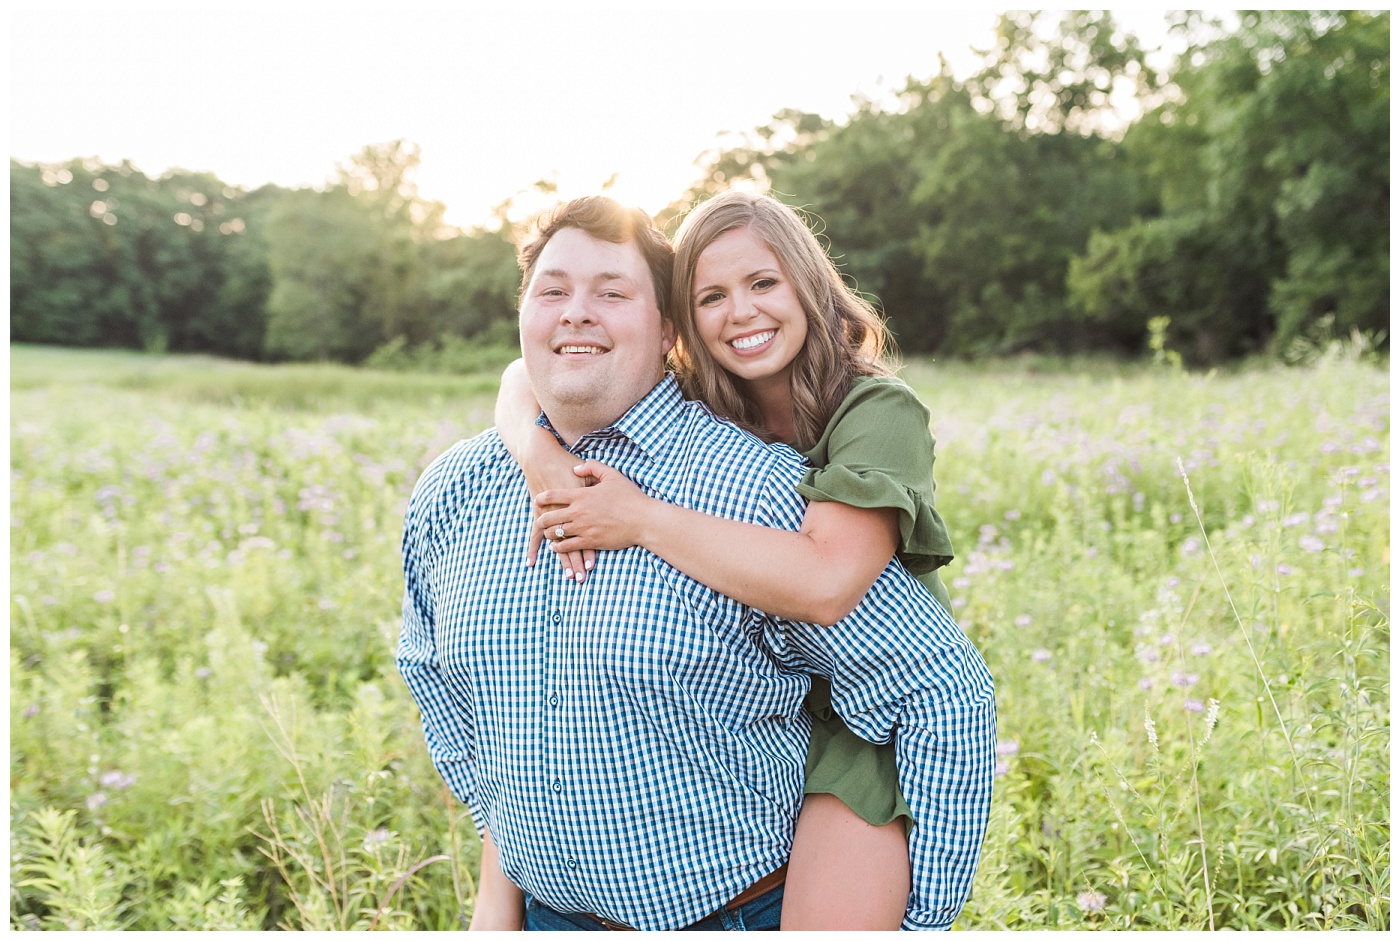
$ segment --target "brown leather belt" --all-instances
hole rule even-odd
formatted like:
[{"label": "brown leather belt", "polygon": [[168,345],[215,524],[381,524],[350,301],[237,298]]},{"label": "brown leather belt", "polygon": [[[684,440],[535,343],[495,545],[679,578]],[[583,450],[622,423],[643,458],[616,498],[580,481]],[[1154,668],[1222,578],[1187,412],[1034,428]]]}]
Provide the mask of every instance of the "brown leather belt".
[{"label": "brown leather belt", "polygon": [[[771,891],[784,883],[788,865],[785,863],[776,869],[758,880],[723,905],[723,910],[733,911]],[[610,930],[623,931],[634,931],[632,927],[611,921],[589,913],[578,913]]]}]

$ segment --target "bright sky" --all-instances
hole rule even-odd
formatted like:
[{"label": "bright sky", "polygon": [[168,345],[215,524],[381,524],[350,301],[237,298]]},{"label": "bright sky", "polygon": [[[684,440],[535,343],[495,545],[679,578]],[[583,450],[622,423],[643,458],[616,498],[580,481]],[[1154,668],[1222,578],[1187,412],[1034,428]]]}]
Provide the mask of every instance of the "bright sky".
[{"label": "bright sky", "polygon": [[[399,4],[202,8],[195,4],[120,10],[114,3],[80,3],[77,9],[10,10],[10,156],[31,163],[95,156],[112,163],[127,158],[151,176],[173,167],[210,172],[232,184],[322,185],[340,163],[367,144],[405,138],[421,146],[420,193],[447,205],[447,221],[464,226],[484,221],[494,207],[543,179],[555,180],[563,197],[595,193],[616,173],[612,195],[656,213],[698,176],[694,161],[726,132],[746,132],[786,107],[843,117],[856,93],[879,99],[911,76],[932,76],[941,50],[961,77],[975,60],[969,48],[991,45],[993,10],[877,9],[810,2],[752,2],[735,9],[589,5],[428,9]],[[1161,41],[1162,14],[1156,11],[1118,16],[1150,45]]]}]

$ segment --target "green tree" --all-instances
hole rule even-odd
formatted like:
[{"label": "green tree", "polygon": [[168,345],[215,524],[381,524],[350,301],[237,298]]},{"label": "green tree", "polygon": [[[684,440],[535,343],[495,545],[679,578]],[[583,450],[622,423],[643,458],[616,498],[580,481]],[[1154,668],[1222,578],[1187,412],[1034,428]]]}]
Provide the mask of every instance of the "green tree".
[{"label": "green tree", "polygon": [[386,340],[382,321],[368,314],[367,302],[381,249],[380,234],[366,206],[341,186],[322,192],[306,190],[290,193],[279,202],[268,218],[266,232],[272,278],[265,349],[273,358],[359,361]]},{"label": "green tree", "polygon": [[1152,316],[1171,316],[1173,340],[1202,363],[1286,343],[1329,316],[1341,327],[1383,334],[1388,322],[1389,14],[1276,12],[1244,13],[1236,30],[1188,18],[1181,26],[1203,33],[1174,74],[1176,92],[1128,132],[1124,145],[1158,192],[1158,207],[1130,225],[1095,238],[1069,278],[1074,299],[1088,317],[1107,322],[1144,324]]}]

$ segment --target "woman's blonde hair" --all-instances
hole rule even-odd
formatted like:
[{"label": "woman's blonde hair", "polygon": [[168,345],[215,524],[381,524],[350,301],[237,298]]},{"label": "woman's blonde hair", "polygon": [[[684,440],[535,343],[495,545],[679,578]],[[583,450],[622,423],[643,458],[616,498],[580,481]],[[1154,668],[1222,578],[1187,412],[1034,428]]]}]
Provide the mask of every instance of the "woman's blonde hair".
[{"label": "woman's blonde hair", "polygon": [[680,339],[672,355],[672,365],[686,394],[709,405],[716,413],[742,425],[770,442],[776,438],[764,430],[759,409],[732,375],[719,366],[697,334],[692,294],[698,257],[719,235],[747,226],[770,247],[795,290],[807,319],[807,337],[793,364],[791,377],[796,449],[807,450],[815,445],[857,376],[892,374],[887,357],[893,344],[882,318],[844,280],[799,213],[771,197],[733,191],[709,199],[687,215],[676,237],[672,303]]}]

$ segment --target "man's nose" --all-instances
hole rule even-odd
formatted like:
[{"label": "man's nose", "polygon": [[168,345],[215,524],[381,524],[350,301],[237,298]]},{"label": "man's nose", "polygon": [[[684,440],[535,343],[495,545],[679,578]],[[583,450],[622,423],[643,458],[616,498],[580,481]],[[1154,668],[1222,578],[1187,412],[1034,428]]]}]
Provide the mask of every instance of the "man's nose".
[{"label": "man's nose", "polygon": [[597,320],[592,308],[589,297],[575,293],[564,306],[560,316],[561,322],[571,324],[592,323]]}]

